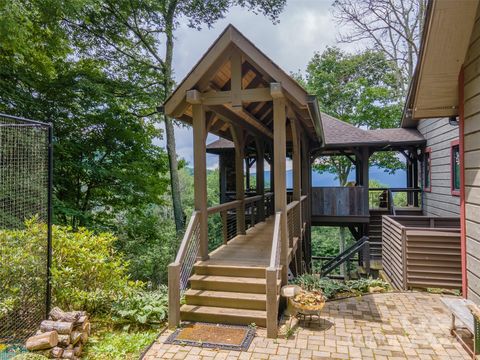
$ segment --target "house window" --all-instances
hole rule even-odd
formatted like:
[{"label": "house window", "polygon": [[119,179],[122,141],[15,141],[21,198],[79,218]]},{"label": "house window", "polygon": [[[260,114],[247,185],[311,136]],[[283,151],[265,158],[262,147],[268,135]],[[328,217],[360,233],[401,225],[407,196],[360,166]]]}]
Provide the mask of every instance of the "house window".
[{"label": "house window", "polygon": [[424,191],[430,192],[431,190],[431,148],[426,148],[424,152],[424,159],[423,166],[424,172],[423,170],[424,180]]},{"label": "house window", "polygon": [[452,195],[459,196],[460,194],[460,152],[459,141],[457,140],[451,143],[451,185]]}]

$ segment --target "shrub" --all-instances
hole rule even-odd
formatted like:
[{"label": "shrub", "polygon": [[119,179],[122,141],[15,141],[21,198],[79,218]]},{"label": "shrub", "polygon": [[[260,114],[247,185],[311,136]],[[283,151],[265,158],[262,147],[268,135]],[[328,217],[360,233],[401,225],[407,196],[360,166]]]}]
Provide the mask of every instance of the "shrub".
[{"label": "shrub", "polygon": [[339,294],[345,294],[358,295],[369,292],[369,287],[377,287],[382,288],[385,290],[390,290],[390,287],[388,283],[381,279],[364,278],[356,280],[350,280],[345,282],[334,280],[327,278],[322,278],[318,275],[312,274],[304,274],[294,279],[293,282],[308,291],[317,290],[321,290],[325,296],[329,299],[335,298]]},{"label": "shrub", "polygon": [[17,355],[11,359],[14,360],[43,360],[48,359],[48,358],[42,355],[37,354],[33,353],[24,353],[22,354]]},{"label": "shrub", "polygon": [[[113,251],[114,236],[108,233],[96,234],[83,228],[74,231],[69,227],[53,226],[52,235],[53,249],[52,278],[52,286],[53,304],[66,309],[84,309],[91,313],[98,313],[110,311],[112,304],[123,297],[131,290],[139,288],[141,284],[130,281],[128,275],[128,264],[120,253]],[[29,303],[37,307],[44,295],[45,283],[46,225],[33,220],[26,221],[24,230],[0,230],[0,246],[3,264],[0,268],[0,281],[2,288],[0,295],[0,319],[20,307],[25,307]]]},{"label": "shrub", "polygon": [[122,322],[133,323],[145,325],[150,324],[160,323],[166,320],[168,313],[168,288],[165,286],[161,286],[158,290],[152,291],[137,290],[133,291],[124,298],[116,303],[113,308],[114,320]]}]

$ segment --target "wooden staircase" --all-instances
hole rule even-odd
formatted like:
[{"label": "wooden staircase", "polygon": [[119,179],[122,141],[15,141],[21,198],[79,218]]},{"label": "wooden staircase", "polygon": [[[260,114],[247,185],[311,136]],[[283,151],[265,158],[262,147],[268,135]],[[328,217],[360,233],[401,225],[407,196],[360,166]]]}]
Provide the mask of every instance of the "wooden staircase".
[{"label": "wooden staircase", "polygon": [[[266,267],[211,265],[199,262],[194,267],[194,274],[190,278],[190,289],[185,292],[185,303],[180,309],[181,320],[186,321],[247,325],[254,323],[259,326],[266,327],[267,320],[266,305]],[[278,278],[277,285],[279,290],[282,281]]]},{"label": "wooden staircase", "polygon": [[384,210],[370,210],[370,219],[368,232],[368,236],[370,240],[370,251],[372,260],[382,260],[382,216],[391,214],[387,209]]}]

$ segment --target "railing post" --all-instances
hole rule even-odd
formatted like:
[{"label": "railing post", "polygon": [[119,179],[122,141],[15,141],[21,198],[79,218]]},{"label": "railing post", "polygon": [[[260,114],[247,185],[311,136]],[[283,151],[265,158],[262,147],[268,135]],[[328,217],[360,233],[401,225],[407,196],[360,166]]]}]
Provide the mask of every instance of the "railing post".
[{"label": "railing post", "polygon": [[277,269],[270,267],[266,269],[266,295],[267,299],[266,303],[267,323],[267,338],[276,338],[278,333],[278,317],[277,284]]},{"label": "railing post", "polygon": [[180,323],[180,264],[176,263],[173,263],[168,266],[168,324],[170,329],[176,328]]},{"label": "railing post", "polygon": [[369,240],[366,240],[364,244],[364,249],[363,254],[365,270],[368,276],[369,274],[370,276],[370,270],[371,272],[370,265],[370,245]]},{"label": "railing post", "polygon": [[228,214],[227,211],[223,211],[219,214],[221,214],[222,225],[223,243],[226,244],[227,244],[228,240],[228,223],[227,218]]}]

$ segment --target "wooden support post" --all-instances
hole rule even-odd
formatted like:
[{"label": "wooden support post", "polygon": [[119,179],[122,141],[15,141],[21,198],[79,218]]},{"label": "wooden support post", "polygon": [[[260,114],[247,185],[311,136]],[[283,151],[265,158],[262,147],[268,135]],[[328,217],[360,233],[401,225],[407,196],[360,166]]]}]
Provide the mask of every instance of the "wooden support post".
[{"label": "wooden support post", "polygon": [[268,267],[266,270],[266,291],[267,297],[266,302],[267,324],[267,338],[276,338],[278,333],[278,308],[279,304],[277,300],[277,269]]},{"label": "wooden support post", "polygon": [[247,191],[251,190],[250,189],[250,162],[248,156],[245,159],[246,172],[245,179],[246,186],[245,186]]},{"label": "wooden support post", "polygon": [[176,263],[173,263],[168,266],[168,303],[169,301],[168,309],[168,324],[170,329],[176,328],[180,323],[180,264]]},{"label": "wooden support post", "polygon": [[234,141],[235,149],[235,155],[236,195],[236,199],[241,201],[238,207],[236,212],[237,226],[237,235],[245,234],[245,205],[244,201],[245,197],[244,178],[244,137],[243,130],[237,127],[231,126],[232,137]]},{"label": "wooden support post", "polygon": [[[407,154],[406,159],[406,184],[407,188],[412,188],[413,186],[413,163],[410,154]],[[408,207],[413,205],[413,200],[414,194],[410,192],[407,192],[407,203]]]},{"label": "wooden support post", "polygon": [[310,243],[311,231],[311,225],[310,227],[311,217],[310,213],[311,203],[311,171],[310,156],[308,146],[308,139],[305,134],[302,134],[301,151],[302,149],[302,194],[307,196],[305,210],[306,208],[306,213],[302,215],[306,223],[305,236],[303,248],[304,250],[303,259],[305,263],[305,269],[308,273],[310,271],[311,259]]},{"label": "wooden support post", "polygon": [[288,241],[289,237],[288,233],[287,214],[286,209],[287,205],[286,198],[286,102],[281,88],[281,84],[275,83],[271,83],[271,92],[273,99],[273,117],[274,139],[274,171],[275,185],[274,189],[275,205],[275,212],[281,212],[280,233],[281,231],[281,251],[282,279],[282,285],[287,284],[288,278],[288,259],[289,245]]},{"label": "wooden support post", "polygon": [[206,146],[205,142],[206,134],[206,127],[205,108],[200,104],[193,104],[192,106],[194,155],[194,202],[195,210],[199,211],[200,243],[200,247],[199,256],[201,260],[206,260],[209,258],[208,253],[208,230],[207,197],[206,161]]},{"label": "wooden support post", "polygon": [[264,167],[264,144],[260,138],[256,136],[255,140],[256,148],[256,191],[257,195],[261,195],[263,197],[260,201],[260,206],[258,206],[258,217],[259,221],[265,221],[265,198]]},{"label": "wooden support post", "polygon": [[231,64],[231,100],[233,109],[238,109],[242,108],[242,99],[241,95],[242,91],[242,54],[238,51],[234,51],[231,56],[230,60]]},{"label": "wooden support post", "polygon": [[300,126],[298,119],[294,118],[290,120],[292,133],[293,155],[292,154],[293,176],[293,201],[298,201],[297,218],[293,220],[297,223],[294,227],[295,232],[293,236],[298,238],[298,242],[295,259],[296,263],[297,276],[298,272],[302,272],[302,229],[303,225],[302,214],[302,207],[300,202],[301,198],[301,182],[302,178],[301,169],[301,155]]},{"label": "wooden support post", "polygon": [[[419,167],[418,156],[415,149],[415,153],[413,159],[413,187],[414,189],[418,189],[420,188],[419,179]],[[418,208],[419,204],[419,200],[420,192],[416,191],[413,195],[413,206]]]},{"label": "wooden support post", "polygon": [[360,151],[361,151],[361,170],[360,168],[361,174],[361,184],[359,184],[363,186],[367,189],[366,194],[367,194],[364,198],[364,206],[367,212],[368,212],[369,208],[369,194],[368,190],[369,186],[369,159],[370,155],[368,147],[362,147]]}]

